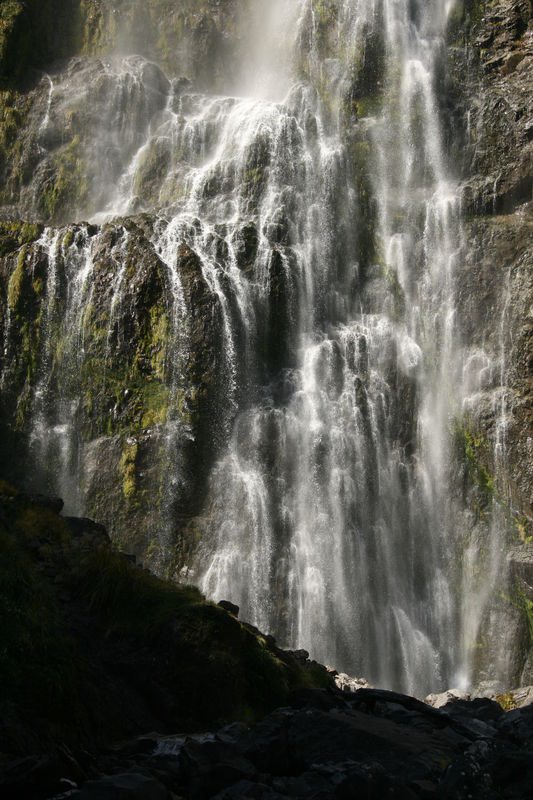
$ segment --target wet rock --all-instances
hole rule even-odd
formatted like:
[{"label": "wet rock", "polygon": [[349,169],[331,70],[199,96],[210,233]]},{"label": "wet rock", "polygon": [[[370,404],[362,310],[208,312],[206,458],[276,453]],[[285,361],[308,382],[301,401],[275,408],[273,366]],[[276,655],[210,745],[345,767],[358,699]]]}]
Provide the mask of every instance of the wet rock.
[{"label": "wet rock", "polygon": [[508,561],[514,574],[517,578],[522,580],[529,589],[528,596],[531,595],[533,600],[533,545],[529,544],[513,547],[508,554]]},{"label": "wet rock", "polygon": [[259,239],[257,229],[255,224],[251,222],[242,226],[237,234],[235,244],[235,252],[238,266],[248,275],[252,275],[258,250]]},{"label": "wet rock", "polygon": [[179,750],[180,775],[169,765],[157,764],[157,757],[144,762],[144,768],[166,774],[167,785],[181,795],[201,798],[214,797],[227,800],[242,798],[339,798],[346,800],[361,796],[377,800],[390,796],[402,799],[490,800],[527,797],[530,778],[530,763],[525,751],[533,737],[531,709],[522,709],[505,714],[497,704],[484,700],[474,702],[458,701],[448,704],[446,711],[437,710],[404,695],[376,690],[362,690],[359,697],[333,691],[328,706],[318,700],[320,693],[301,693],[295,706],[276,711],[250,730],[237,726],[221,742],[219,734],[186,740]]}]

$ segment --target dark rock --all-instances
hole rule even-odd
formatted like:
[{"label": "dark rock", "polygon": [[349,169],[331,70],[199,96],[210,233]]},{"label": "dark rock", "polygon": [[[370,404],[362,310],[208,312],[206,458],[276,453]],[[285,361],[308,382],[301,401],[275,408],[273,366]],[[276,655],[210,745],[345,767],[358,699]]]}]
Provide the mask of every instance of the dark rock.
[{"label": "dark rock", "polygon": [[180,760],[183,782],[191,796],[200,800],[210,798],[224,787],[243,779],[248,779],[256,775],[256,770],[251,761],[241,755],[238,750],[221,741],[215,741],[200,743],[190,739],[185,745],[180,754]]},{"label": "dark rock", "polygon": [[301,650],[288,651],[292,657],[298,661],[305,662],[309,660],[310,656],[309,652],[303,649],[299,649]]},{"label": "dark rock", "polygon": [[44,795],[48,796],[68,789],[86,780],[87,775],[74,758],[67,750],[63,749],[49,755],[32,756],[5,763],[0,763],[0,791],[3,797],[16,797],[22,800],[38,800]]},{"label": "dark rock", "polygon": [[287,794],[281,794],[265,783],[253,782],[246,780],[242,780],[223,790],[212,799],[215,800],[286,800]]},{"label": "dark rock", "polygon": [[86,538],[96,543],[106,546],[110,545],[110,538],[104,526],[99,524],[88,518],[66,517],[64,519],[72,536],[77,539],[82,539]]},{"label": "dark rock", "polygon": [[85,783],[80,792],[79,800],[170,800],[170,795],[167,789],[160,783],[154,779],[145,775],[133,772],[106,777]]},{"label": "dark rock", "polygon": [[290,693],[288,702],[292,708],[314,708],[325,711],[329,711],[336,708],[342,708],[346,707],[343,698],[339,696],[336,692],[326,689],[300,689]]},{"label": "dark rock", "polygon": [[27,495],[26,498],[28,502],[39,507],[48,509],[54,513],[60,514],[64,506],[64,502],[61,498],[45,496],[38,494],[34,494],[32,495]]},{"label": "dark rock", "polygon": [[238,618],[239,614],[239,607],[229,601],[221,600],[223,601],[219,601],[218,606],[222,608],[236,618]]}]

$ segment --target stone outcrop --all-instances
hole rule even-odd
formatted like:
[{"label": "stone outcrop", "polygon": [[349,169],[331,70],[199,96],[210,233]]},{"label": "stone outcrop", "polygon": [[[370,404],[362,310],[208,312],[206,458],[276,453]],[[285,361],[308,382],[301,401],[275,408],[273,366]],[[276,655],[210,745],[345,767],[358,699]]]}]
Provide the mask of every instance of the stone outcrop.
[{"label": "stone outcrop", "polygon": [[[200,730],[223,720],[250,720],[283,703],[292,689],[333,684],[325,668],[309,661],[303,662],[276,647],[274,640],[237,621],[232,614],[204,600],[198,589],[162,582],[127,554],[113,550],[104,527],[89,520],[60,516],[61,500],[23,495],[2,483],[0,489],[0,613],[2,620],[0,731],[2,759],[54,752],[65,767],[65,748],[101,747],[118,739],[155,729],[169,733],[179,730]],[[20,762],[18,771],[27,774],[34,769]],[[4,780],[16,782],[17,767],[12,764],[12,777]],[[62,777],[78,778],[68,770]]]}]

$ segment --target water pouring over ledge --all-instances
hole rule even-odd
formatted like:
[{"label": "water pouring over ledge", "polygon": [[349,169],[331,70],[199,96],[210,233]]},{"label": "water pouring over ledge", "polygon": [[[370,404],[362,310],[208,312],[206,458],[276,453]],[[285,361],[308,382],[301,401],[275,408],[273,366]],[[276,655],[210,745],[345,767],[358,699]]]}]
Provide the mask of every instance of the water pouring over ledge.
[{"label": "water pouring over ledge", "polygon": [[[449,2],[303,2],[258,4],[251,20],[246,66],[237,96],[208,95],[135,56],[111,59],[99,67],[96,82],[63,85],[54,78],[43,138],[45,144],[58,111],[93,99],[100,117],[92,143],[96,157],[89,193],[92,220],[156,212],[150,241],[165,269],[169,308],[167,387],[170,407],[158,469],[168,517],[173,515],[185,477],[181,450],[192,434],[177,411],[183,391],[183,369],[191,350],[189,313],[179,262],[184,245],[200,259],[201,273],[220,315],[220,394],[216,420],[219,448],[197,524],[199,547],[184,567],[212,598],[224,597],[240,605],[243,617],[276,634],[286,644],[305,647],[316,657],[383,685],[419,694],[476,680],[476,649],[490,599],[483,585],[483,567],[492,580],[500,570],[497,523],[483,552],[456,483],[453,432],[462,405],[463,345],[455,320],[454,273],[462,256],[461,210],[444,148],[438,96]],[[50,232],[41,243],[48,252],[47,319],[60,318],[75,334],[62,356],[72,374],[83,366],[82,332],[93,285],[99,238],[81,230],[76,240],[60,246]],[[63,464],[63,489],[78,511],[83,503],[66,484],[66,476],[77,475],[75,408],[47,392],[48,357],[43,354],[40,388],[34,399],[35,439],[44,444],[43,463],[52,451]],[[112,246],[117,268],[110,286],[106,347],[117,347],[121,336],[119,321],[127,287],[123,272],[128,246],[127,230]],[[53,307],[60,257],[70,291],[64,313]],[[164,525],[159,532],[164,558],[172,551],[172,539]],[[75,257],[84,262],[68,277]]]}]

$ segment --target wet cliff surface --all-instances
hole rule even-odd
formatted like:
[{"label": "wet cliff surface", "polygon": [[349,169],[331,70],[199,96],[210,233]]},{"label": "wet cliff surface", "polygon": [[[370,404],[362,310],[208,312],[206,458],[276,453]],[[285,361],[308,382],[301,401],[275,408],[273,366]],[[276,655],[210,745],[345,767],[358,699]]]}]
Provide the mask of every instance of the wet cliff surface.
[{"label": "wet cliff surface", "polygon": [[295,3],[290,15],[264,19],[251,2],[95,2],[3,4],[1,13],[0,292],[2,470],[34,490],[60,493],[70,513],[90,515],[105,524],[114,542],[163,574],[198,583],[213,597],[227,596],[242,605],[246,616],[292,645],[315,646],[320,657],[379,682],[421,694],[456,683],[530,684],[531,578],[529,563],[532,505],[531,318],[531,3],[457,2],[446,19],[443,4],[436,3],[430,23],[419,3],[370,7],[340,2]]}]

